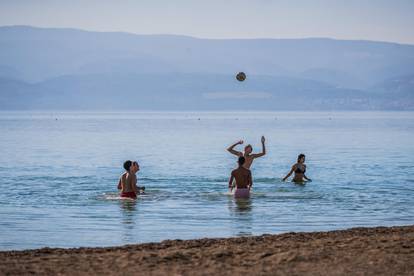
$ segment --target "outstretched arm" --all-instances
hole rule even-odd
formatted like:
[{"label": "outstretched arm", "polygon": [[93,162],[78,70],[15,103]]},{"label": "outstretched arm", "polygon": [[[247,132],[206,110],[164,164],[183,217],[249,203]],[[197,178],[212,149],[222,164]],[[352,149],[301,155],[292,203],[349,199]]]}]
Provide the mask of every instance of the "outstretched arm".
[{"label": "outstretched arm", "polygon": [[233,154],[237,156],[242,156],[242,153],[238,151],[234,150],[234,148],[235,146],[243,144],[243,142],[241,139],[240,141],[232,145],[228,148],[227,147],[227,151],[228,151]]},{"label": "outstretched arm", "polygon": [[256,158],[264,156],[266,153],[265,142],[265,138],[263,135],[261,139],[262,147],[262,152],[257,154],[252,154],[251,156],[254,158]]},{"label": "outstretched arm", "polygon": [[293,165],[290,171],[290,172],[281,180],[286,181],[287,178],[290,177],[295,170],[295,165]]}]

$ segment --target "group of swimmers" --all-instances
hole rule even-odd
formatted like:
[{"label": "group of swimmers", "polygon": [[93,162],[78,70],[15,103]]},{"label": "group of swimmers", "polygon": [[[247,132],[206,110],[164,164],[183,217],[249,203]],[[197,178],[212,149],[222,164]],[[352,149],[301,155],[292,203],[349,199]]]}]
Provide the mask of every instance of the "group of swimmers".
[{"label": "group of swimmers", "polygon": [[[227,150],[232,154],[238,156],[238,167],[231,172],[230,178],[228,183],[230,192],[234,192],[234,196],[237,198],[248,198],[250,195],[250,191],[253,185],[253,180],[250,168],[255,158],[263,157],[266,153],[265,142],[265,138],[264,136],[261,137],[262,153],[253,153],[253,148],[250,144],[245,146],[243,153],[234,149],[237,145],[241,145],[244,143],[242,140],[230,146]],[[126,160],[123,165],[125,172],[120,177],[118,184],[118,189],[121,191],[120,196],[124,198],[129,198],[136,199],[138,194],[143,193],[146,187],[138,187],[136,173],[140,170],[139,165],[136,161]],[[302,183],[312,181],[305,174],[306,170],[305,159],[305,154],[298,154],[297,163],[294,164],[289,172],[282,180],[285,181],[294,173],[293,182]]]}]

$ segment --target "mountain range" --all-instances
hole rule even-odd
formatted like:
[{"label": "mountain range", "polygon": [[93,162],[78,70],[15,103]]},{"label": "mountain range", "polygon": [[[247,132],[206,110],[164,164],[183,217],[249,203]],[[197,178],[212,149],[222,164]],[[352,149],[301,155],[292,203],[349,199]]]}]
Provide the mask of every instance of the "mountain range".
[{"label": "mountain range", "polygon": [[[290,110],[414,110],[414,45],[369,41],[336,40],[327,38],[288,39],[204,39],[173,35],[140,35],[117,32],[94,32],[72,29],[52,29],[23,26],[0,26],[0,110],[55,109],[84,110]],[[247,79],[243,82],[236,81],[235,76],[240,71],[247,73]]]}]

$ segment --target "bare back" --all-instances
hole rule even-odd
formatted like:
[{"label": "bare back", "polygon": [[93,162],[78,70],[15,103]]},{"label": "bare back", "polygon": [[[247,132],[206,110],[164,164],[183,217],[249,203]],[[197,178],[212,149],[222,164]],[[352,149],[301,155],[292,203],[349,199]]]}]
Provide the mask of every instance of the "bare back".
[{"label": "bare back", "polygon": [[251,172],[250,170],[245,168],[246,167],[240,167],[234,170],[233,170],[231,175],[234,177],[236,183],[236,187],[240,189],[241,188],[247,188],[252,185],[252,179]]},{"label": "bare back", "polygon": [[125,172],[121,177],[120,182],[121,180],[121,192],[127,193],[128,192],[134,192],[136,191],[135,186],[136,188],[137,179],[135,175],[127,172]]}]

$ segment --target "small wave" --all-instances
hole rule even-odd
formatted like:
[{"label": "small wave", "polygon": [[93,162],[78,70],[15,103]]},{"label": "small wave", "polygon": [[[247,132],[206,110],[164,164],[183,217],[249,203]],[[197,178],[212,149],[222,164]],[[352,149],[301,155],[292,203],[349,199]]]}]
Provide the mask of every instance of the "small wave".
[{"label": "small wave", "polygon": [[153,183],[158,183],[169,182],[167,183],[176,182],[205,182],[210,183],[223,182],[227,182],[229,178],[206,178],[195,176],[189,176],[187,177],[165,178],[159,178],[143,177],[139,178],[139,181],[143,181]]},{"label": "small wave", "polygon": [[[139,181],[153,183],[166,183],[164,182],[170,183],[181,182],[202,183],[217,183],[228,182],[228,178],[206,178],[194,176],[187,176],[189,177],[167,178],[155,178],[145,177],[139,178]],[[253,178],[254,182],[261,183],[283,183],[282,179],[281,178],[269,177],[260,177],[256,178]]]},{"label": "small wave", "polygon": [[[106,193],[102,195],[96,197],[96,199],[101,200],[107,200],[112,201],[125,200],[129,201],[134,200],[134,199],[123,197],[122,197],[117,193]],[[139,195],[139,197],[142,197],[142,195]]]}]

